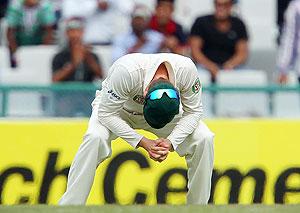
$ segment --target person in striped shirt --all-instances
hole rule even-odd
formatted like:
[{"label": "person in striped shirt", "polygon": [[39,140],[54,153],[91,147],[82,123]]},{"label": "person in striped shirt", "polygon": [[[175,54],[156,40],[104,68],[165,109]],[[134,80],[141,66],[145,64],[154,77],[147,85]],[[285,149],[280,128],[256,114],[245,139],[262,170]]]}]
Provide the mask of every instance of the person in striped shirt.
[{"label": "person in striped shirt", "polygon": [[282,36],[279,49],[279,53],[277,63],[279,74],[278,81],[281,85],[287,83],[288,79],[288,73],[292,68],[296,68],[298,71],[298,80],[300,84],[300,66],[296,67],[296,62],[299,57],[300,43],[299,41],[300,37],[300,0],[293,0],[289,5],[287,10],[285,14],[285,22]]}]

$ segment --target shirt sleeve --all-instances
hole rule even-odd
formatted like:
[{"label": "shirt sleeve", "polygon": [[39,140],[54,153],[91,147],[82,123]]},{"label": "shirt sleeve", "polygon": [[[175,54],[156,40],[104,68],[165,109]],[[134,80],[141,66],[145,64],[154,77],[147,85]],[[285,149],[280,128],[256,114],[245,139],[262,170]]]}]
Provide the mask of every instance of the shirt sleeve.
[{"label": "shirt sleeve", "polygon": [[190,34],[192,36],[198,36],[203,37],[204,35],[204,27],[202,23],[202,19],[204,18],[199,18],[193,23]]},{"label": "shirt sleeve", "polygon": [[119,114],[124,104],[129,98],[129,94],[133,87],[133,81],[132,77],[125,67],[118,65],[113,65],[111,69],[111,73],[103,83],[101,93],[99,97],[98,116],[99,122],[109,129],[112,132],[126,141],[135,148],[141,140],[143,136],[139,134],[132,128],[121,118]]},{"label": "shirt sleeve", "polygon": [[178,24],[176,24],[176,30],[175,35],[180,42],[181,45],[184,45],[186,43],[187,39],[187,37],[184,31],[183,30],[182,26]]},{"label": "shirt sleeve", "polygon": [[138,52],[151,54],[153,53],[157,53],[159,52],[164,39],[164,36],[160,33],[152,30],[148,30],[146,33],[147,39],[146,43],[138,50]]},{"label": "shirt sleeve", "polygon": [[279,71],[283,73],[287,73],[292,65],[294,65],[297,57],[297,46],[298,48],[297,39],[297,35],[300,27],[299,14],[297,14],[297,11],[295,6],[292,2],[288,8],[285,15],[285,23],[279,49],[277,64]]},{"label": "shirt sleeve", "polygon": [[242,20],[238,19],[237,20],[237,24],[236,24],[238,35],[238,39],[248,40],[249,38],[249,37],[246,26]]},{"label": "shirt sleeve", "polygon": [[178,146],[180,144],[191,134],[192,134],[199,124],[203,113],[202,101],[201,100],[202,87],[198,76],[197,69],[193,62],[190,60],[186,69],[185,73],[188,73],[182,81],[182,88],[180,92],[181,101],[183,109],[183,113],[182,117],[177,124],[169,136],[167,137],[171,142],[175,150]]},{"label": "shirt sleeve", "polygon": [[9,27],[16,27],[20,25],[21,23],[21,14],[20,12],[12,2],[7,9],[6,20]]},{"label": "shirt sleeve", "polygon": [[57,53],[52,60],[52,73],[55,73],[57,70],[62,68],[67,62],[65,59],[66,58],[62,55],[64,54],[58,53]]},{"label": "shirt sleeve", "polygon": [[48,3],[46,4],[45,4],[42,10],[41,15],[41,24],[45,26],[52,25],[55,23],[55,14],[54,10],[52,6],[53,5]]}]

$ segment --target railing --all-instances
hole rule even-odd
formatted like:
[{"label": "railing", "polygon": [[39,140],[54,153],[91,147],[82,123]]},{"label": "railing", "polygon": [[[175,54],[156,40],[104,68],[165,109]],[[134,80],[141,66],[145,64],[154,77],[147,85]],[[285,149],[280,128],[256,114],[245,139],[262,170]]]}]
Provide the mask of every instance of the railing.
[{"label": "railing", "polygon": [[[285,85],[269,84],[271,85],[265,86],[226,86],[214,85],[203,88],[203,91],[207,91],[211,93],[214,96],[219,93],[251,93],[255,92],[264,93],[268,94],[269,97],[268,106],[269,115],[272,116],[274,115],[274,94],[280,92],[295,92],[300,94],[300,85],[289,86]],[[215,108],[216,108],[214,100],[212,104],[212,110],[214,115],[216,113]],[[300,108],[300,104],[298,107]]]},{"label": "railing", "polygon": [[98,89],[101,89],[101,87],[97,87],[95,84],[87,83],[60,83],[56,84],[53,84],[48,86],[30,85],[0,85],[0,93],[2,93],[2,96],[0,117],[5,117],[7,116],[8,108],[8,97],[9,93],[14,92],[22,91],[27,92],[38,92],[45,93],[45,92],[54,94],[58,94],[62,92],[94,92]]},{"label": "railing", "polygon": [[[2,94],[1,108],[0,117],[6,117],[8,110],[8,97],[11,92],[35,92],[59,94],[62,92],[93,92],[98,89],[101,89],[100,86],[96,86],[95,84],[85,83],[64,83],[62,84],[53,84],[48,86],[18,85],[0,85],[0,94]],[[273,101],[273,94],[280,92],[295,92],[300,94],[300,86],[290,86],[270,85],[262,87],[240,86],[224,86],[215,85],[211,86],[203,87],[203,91],[212,94],[213,96],[219,93],[254,93],[252,92],[259,93],[267,93],[269,96],[269,114],[272,115],[274,106]]]}]

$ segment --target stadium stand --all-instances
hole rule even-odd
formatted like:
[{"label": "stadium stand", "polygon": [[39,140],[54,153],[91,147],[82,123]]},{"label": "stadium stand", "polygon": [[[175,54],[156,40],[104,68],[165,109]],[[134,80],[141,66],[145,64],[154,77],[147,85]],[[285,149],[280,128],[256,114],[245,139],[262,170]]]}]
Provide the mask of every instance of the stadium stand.
[{"label": "stadium stand", "polygon": [[[0,84],[29,85],[37,85],[46,86],[51,84],[51,60],[58,47],[56,46],[44,46],[22,47],[18,53],[20,68],[15,69],[9,68],[8,51],[3,45],[0,49]],[[216,98],[216,103],[214,104],[213,93],[204,89],[203,96],[203,101],[205,113],[205,117],[210,117],[214,116],[214,109],[216,106],[216,116],[269,116],[268,94],[261,92],[257,92],[249,94],[239,93],[234,94],[226,92],[219,94]],[[49,109],[43,108],[45,97],[50,96],[39,92],[30,92],[12,92],[9,96],[9,110],[8,115],[13,116],[46,116],[50,114]],[[218,78],[218,82],[220,86],[229,86],[234,84],[236,86],[267,86],[268,84],[266,73],[263,71],[246,71],[228,72],[222,72]],[[297,92],[284,91],[273,94],[274,112],[274,116],[279,117],[291,117],[300,116],[300,98]],[[111,62],[111,46],[95,46],[94,51],[101,59],[106,76]],[[210,78],[208,72],[198,72],[203,86],[206,87],[210,86]],[[290,73],[290,86],[297,85],[296,74]],[[251,106],[255,107],[252,111],[248,111]],[[253,101],[260,103],[253,106]],[[245,104],[245,98],[249,100]],[[238,110],[235,106],[239,106]],[[237,109],[236,113],[233,109]]]},{"label": "stadium stand", "polygon": [[[253,117],[268,116],[268,94],[263,93],[259,92],[249,92],[246,94],[239,91],[233,92],[224,92],[220,91],[220,92],[216,94],[215,100],[216,114],[217,116],[226,117]],[[266,74],[264,71],[256,70],[240,70],[242,71],[228,72],[224,71],[219,73],[217,77],[217,81],[218,85],[223,86],[250,86],[252,87],[267,86],[268,82]]]},{"label": "stadium stand", "polygon": [[[214,108],[213,110],[214,105],[213,96],[209,91],[205,90],[203,90],[202,93],[202,101],[204,112],[204,117],[212,117],[214,114]],[[209,73],[207,72],[201,71],[203,72],[199,72],[199,75],[201,83],[203,87],[207,87],[211,85],[211,78]]]},{"label": "stadium stand", "polygon": [[[264,3],[267,7],[261,7],[257,8],[258,0],[250,1],[246,1],[240,0],[238,7],[239,15],[245,20],[248,26],[250,37],[250,56],[245,69],[256,70],[265,70],[256,72],[254,76],[248,76],[247,71],[231,73],[222,73],[218,78],[220,86],[233,84],[237,85],[266,86],[273,82],[274,76],[276,56],[276,11],[274,10],[276,2],[272,0],[266,0]],[[251,100],[258,98],[261,100],[261,104],[255,106],[251,112],[248,110],[251,105],[239,108],[236,113],[232,111],[233,105],[246,104],[243,100],[246,97],[242,94],[233,94],[225,92],[216,96],[216,103],[214,103],[214,93],[204,89],[203,100],[206,117],[212,117],[216,111],[216,116],[236,116],[240,115],[247,116],[269,116],[269,100],[270,96],[273,104],[274,117],[291,117],[300,116],[300,100],[298,92],[283,91],[274,93],[271,97],[267,92],[256,92],[247,97],[251,97],[248,104],[251,104]],[[23,47],[18,51],[19,67],[15,69],[11,69],[9,65],[9,55],[6,45],[5,33],[7,26],[3,18],[1,21],[0,71],[0,84],[37,85],[48,86],[51,82],[51,60],[59,46],[54,45],[50,46],[31,46]],[[45,106],[45,94],[38,92],[11,92],[9,96],[9,109],[8,114],[12,116],[41,116],[50,115]],[[189,30],[194,18],[201,14],[206,14],[212,10],[212,5],[210,0],[202,0],[203,7],[199,7],[199,2],[195,0],[186,1],[182,0],[176,0],[174,19],[182,24],[185,30]],[[94,51],[101,59],[105,77],[112,62],[110,45],[103,45],[101,46],[94,46]],[[203,86],[209,88],[209,76],[205,73],[199,73]],[[155,1],[151,0],[143,1],[136,0],[136,2],[146,4],[154,9]],[[239,97],[237,101],[229,104],[235,104],[226,108],[229,103],[231,98],[237,99],[233,97]],[[291,81],[296,77],[291,74],[291,80],[290,86],[297,85],[296,81]],[[3,97],[0,94],[0,103]]]},{"label": "stadium stand", "polygon": [[[21,47],[17,54],[19,59],[19,68],[12,69],[9,65],[9,61],[8,50],[4,47],[0,47],[0,84],[21,85],[32,85],[47,86],[51,84],[52,73],[51,70],[51,61],[58,47],[54,45],[52,46],[31,46]],[[39,92],[32,92],[28,91],[24,92],[16,91],[10,93],[8,98],[9,104],[8,116],[46,116],[51,115],[50,106],[46,107],[44,102],[51,103],[51,95]],[[103,63],[103,67],[106,74],[111,62],[111,46],[99,46],[94,48],[94,50]]]},{"label": "stadium stand", "polygon": [[[17,53],[19,59],[19,67],[14,69],[9,66],[9,56],[8,50],[4,47],[0,47],[0,58],[3,59],[0,63],[0,84],[23,85],[49,85],[51,82],[51,60],[56,50],[56,46],[31,46],[29,47],[21,47]],[[11,92],[8,97],[8,103],[9,107],[8,114],[10,116],[40,116],[44,115],[42,104],[44,97],[43,93],[37,92],[29,91],[23,92],[17,91],[15,92]]]}]

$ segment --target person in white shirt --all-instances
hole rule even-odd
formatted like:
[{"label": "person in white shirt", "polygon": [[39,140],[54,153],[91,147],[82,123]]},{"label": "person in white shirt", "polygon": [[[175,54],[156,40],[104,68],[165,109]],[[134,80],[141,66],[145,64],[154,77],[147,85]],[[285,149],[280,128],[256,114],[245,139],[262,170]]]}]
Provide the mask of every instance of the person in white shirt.
[{"label": "person in white shirt", "polygon": [[164,36],[160,33],[149,28],[149,23],[151,14],[147,7],[141,5],[137,5],[132,14],[131,29],[127,32],[123,34],[118,35],[115,39],[113,43],[112,52],[112,60],[113,62],[122,56],[131,53],[158,53],[162,46],[164,40]]},{"label": "person in white shirt", "polygon": [[134,7],[134,2],[131,0],[94,0],[97,2],[97,6],[93,12],[89,14],[86,20],[86,24],[84,38],[85,43],[96,45],[106,45],[111,44],[115,36],[128,30],[130,23],[130,15]]},{"label": "person in white shirt", "polygon": [[[123,56],[111,66],[108,77],[102,82],[102,90],[96,92],[96,97],[92,104],[93,109],[88,128],[81,145],[71,166],[68,178],[67,190],[59,202],[60,205],[84,204],[89,194],[94,179],[95,171],[99,164],[111,156],[111,141],[119,137],[126,141],[134,148],[141,147],[147,151],[151,159],[161,162],[167,158],[169,151],[175,151],[186,160],[188,169],[188,183],[187,204],[207,204],[210,194],[214,155],[213,142],[214,135],[201,119],[203,113],[201,98],[202,88],[195,64],[187,57],[170,53],[147,54],[135,53]],[[151,140],[139,134],[135,129],[143,129],[157,135],[159,139]],[[178,110],[181,103],[182,111]]]},{"label": "person in white shirt", "polygon": [[62,12],[62,18],[63,20],[68,19],[75,17],[79,17],[85,19],[91,15],[95,10],[97,6],[97,1],[95,0],[62,0],[61,6]]}]

